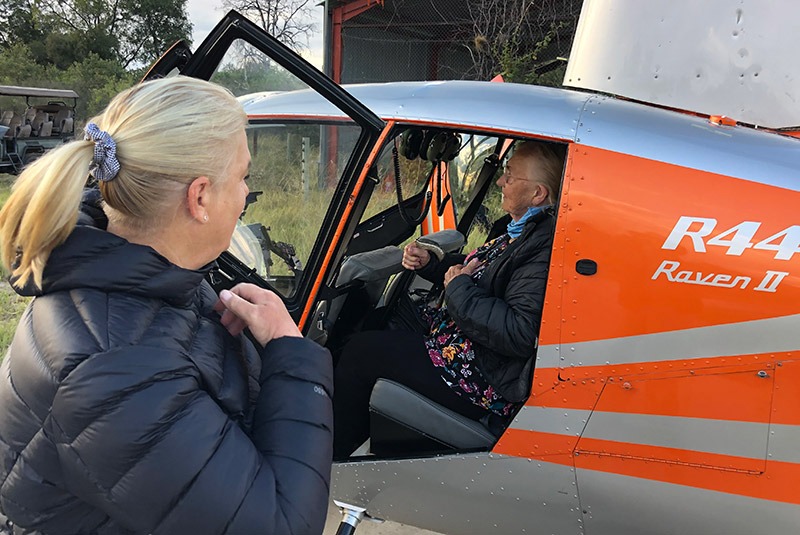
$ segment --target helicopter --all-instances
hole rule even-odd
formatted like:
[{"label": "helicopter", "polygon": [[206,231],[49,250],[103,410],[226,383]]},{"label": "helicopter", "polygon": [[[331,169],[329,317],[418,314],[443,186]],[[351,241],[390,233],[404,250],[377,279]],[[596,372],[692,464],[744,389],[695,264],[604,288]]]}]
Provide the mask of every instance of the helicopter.
[{"label": "helicopter", "polygon": [[[278,293],[306,336],[336,351],[370,319],[390,312],[397,299],[429,290],[400,265],[401,245],[423,234],[448,253],[482,242],[492,210],[492,184],[514,145],[532,139],[560,145],[566,153],[547,287],[528,400],[499,426],[462,417],[393,382],[379,380],[371,398],[371,440],[352,457],[334,463],[331,495],[344,514],[340,535],[353,533],[364,517],[392,520],[444,533],[721,534],[790,533],[800,525],[800,495],[795,484],[800,474],[800,335],[800,226],[794,209],[800,200],[800,116],[787,104],[797,93],[797,80],[788,82],[789,100],[775,98],[758,107],[750,99],[662,96],[653,89],[670,77],[666,66],[650,84],[634,83],[631,61],[605,72],[579,51],[614,57],[620,50],[584,46],[593,27],[622,36],[630,24],[605,2],[586,2],[565,78],[576,90],[501,83],[458,81],[408,82],[339,86],[236,12],[229,12],[193,54],[184,43],[176,45],[147,73],[149,77],[180,73],[223,83],[231,77],[224,66],[244,50],[262,53],[271,69],[283,68],[297,80],[284,91],[254,92],[239,98],[248,116],[254,180],[266,192],[251,204],[241,227],[252,245],[223,253],[210,280],[218,290],[247,280]],[[266,272],[257,245],[279,239],[292,244],[292,263]],[[688,73],[684,84],[704,84],[715,72]],[[285,217],[274,214],[288,199],[298,200]],[[631,18],[647,15],[633,2],[625,2]],[[731,24],[742,26],[742,13],[731,11]],[[614,42],[615,47],[630,47],[634,36]],[[775,73],[763,67],[761,81]],[[714,0],[721,13],[731,7]]]}]

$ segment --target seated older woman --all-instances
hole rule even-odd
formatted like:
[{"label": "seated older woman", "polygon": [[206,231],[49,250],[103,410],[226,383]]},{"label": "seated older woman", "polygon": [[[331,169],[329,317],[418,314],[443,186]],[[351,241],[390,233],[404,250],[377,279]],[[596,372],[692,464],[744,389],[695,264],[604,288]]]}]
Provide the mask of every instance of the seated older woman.
[{"label": "seated older woman", "polygon": [[447,408],[470,418],[479,419],[489,413],[507,415],[528,396],[537,343],[555,224],[555,210],[564,161],[564,151],[560,145],[530,141],[517,146],[497,184],[503,190],[502,208],[509,214],[495,223],[486,243],[468,255],[446,255],[442,261],[414,243],[406,245],[403,256],[403,266],[434,282],[444,283],[444,306],[419,310],[425,333],[408,330],[366,331],[354,337],[345,347],[335,373],[334,420],[334,458],[348,457],[369,435],[369,396],[377,379],[384,378],[399,382]]}]

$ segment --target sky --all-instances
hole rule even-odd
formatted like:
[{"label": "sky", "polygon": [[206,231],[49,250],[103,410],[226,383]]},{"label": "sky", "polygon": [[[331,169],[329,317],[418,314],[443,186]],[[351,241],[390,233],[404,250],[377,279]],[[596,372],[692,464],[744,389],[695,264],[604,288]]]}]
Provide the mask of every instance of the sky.
[{"label": "sky", "polygon": [[[187,10],[189,19],[193,26],[193,50],[197,47],[224,15],[228,10],[222,6],[222,0],[187,0]],[[323,6],[315,8],[315,22],[317,26],[317,31],[309,44],[309,51],[302,54],[309,62],[321,69],[322,65],[322,30]]]}]

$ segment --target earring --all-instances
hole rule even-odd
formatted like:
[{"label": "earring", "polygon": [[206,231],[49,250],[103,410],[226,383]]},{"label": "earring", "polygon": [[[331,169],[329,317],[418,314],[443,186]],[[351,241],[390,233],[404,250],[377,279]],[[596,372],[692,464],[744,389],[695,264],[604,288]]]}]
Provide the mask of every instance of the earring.
[{"label": "earring", "polygon": [[203,221],[206,222],[208,222],[208,216],[206,213],[203,217]]}]

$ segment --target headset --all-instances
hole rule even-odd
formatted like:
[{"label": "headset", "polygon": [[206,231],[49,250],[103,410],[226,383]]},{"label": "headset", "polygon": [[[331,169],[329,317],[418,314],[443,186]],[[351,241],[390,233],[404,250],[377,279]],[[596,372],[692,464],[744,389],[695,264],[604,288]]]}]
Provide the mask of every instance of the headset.
[{"label": "headset", "polygon": [[420,157],[426,161],[436,162],[453,160],[459,152],[461,147],[461,136],[457,133],[434,129],[425,130],[418,128],[408,128],[401,135],[399,152],[410,161]]},{"label": "headset", "polygon": [[416,159],[420,154],[420,149],[425,133],[422,129],[416,128],[411,128],[404,131],[401,135],[399,151],[404,157],[410,160]]}]

